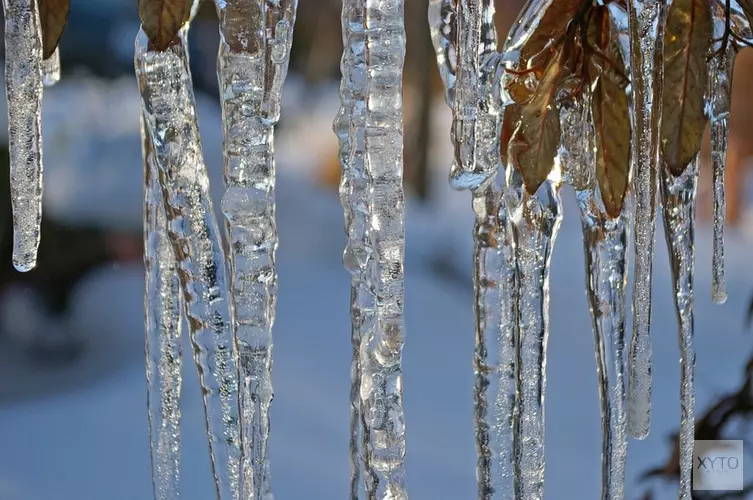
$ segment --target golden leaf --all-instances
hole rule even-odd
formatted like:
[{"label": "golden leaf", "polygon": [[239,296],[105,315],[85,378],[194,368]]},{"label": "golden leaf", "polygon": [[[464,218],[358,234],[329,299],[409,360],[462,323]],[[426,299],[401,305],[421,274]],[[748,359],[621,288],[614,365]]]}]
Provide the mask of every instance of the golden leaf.
[{"label": "golden leaf", "polygon": [[570,43],[563,43],[556,49],[555,56],[547,66],[534,94],[528,102],[521,104],[520,117],[509,141],[509,153],[513,156],[508,159],[520,172],[529,194],[533,194],[548,176],[553,166],[560,140],[559,110],[557,101],[561,83],[571,74],[567,64],[572,47]]},{"label": "golden leaf", "polygon": [[47,59],[52,56],[59,44],[59,42],[68,20],[70,7],[70,0],[39,0],[40,20],[43,39],[43,58]]},{"label": "golden leaf", "polygon": [[675,176],[680,175],[700,150],[702,138],[707,120],[704,111],[704,94],[706,89],[708,76],[706,65],[706,59],[712,36],[712,20],[710,6],[707,0],[674,0],[669,8],[664,39],[665,83],[664,88],[661,134],[662,151],[666,165]]},{"label": "golden leaf", "polygon": [[174,43],[182,26],[189,20],[193,0],[138,0],[138,7],[143,29],[149,39],[152,48],[159,51],[165,50]]},{"label": "golden leaf", "polygon": [[630,142],[631,138],[629,110],[626,89],[627,84],[626,69],[619,43],[618,35],[610,18],[607,7],[595,7],[588,32],[588,75],[591,83],[592,95],[591,105],[595,135],[595,172],[604,206],[609,216],[616,217],[620,215],[628,185],[630,162]]},{"label": "golden leaf", "polygon": [[262,9],[258,2],[242,1],[228,1],[225,8],[220,15],[223,16],[221,24],[223,37],[233,51],[238,52],[258,53],[262,48],[263,32],[259,32],[265,25]]}]

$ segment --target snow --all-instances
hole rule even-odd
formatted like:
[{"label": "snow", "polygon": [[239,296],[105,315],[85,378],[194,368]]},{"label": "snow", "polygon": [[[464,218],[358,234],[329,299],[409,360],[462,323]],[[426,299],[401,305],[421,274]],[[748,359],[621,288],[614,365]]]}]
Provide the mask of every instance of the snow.
[{"label": "snow", "polygon": [[[278,138],[279,293],[273,372],[276,396],[272,406],[270,452],[275,498],[333,499],[348,492],[348,418],[350,337],[348,305],[349,277],[340,263],[345,241],[342,212],[336,193],[318,191],[306,177],[313,173],[315,158],[336,141],[330,125],[338,106],[334,91],[313,107],[291,105]],[[19,364],[16,371],[3,371],[0,385],[28,384],[35,392],[45,381],[58,387],[57,392],[0,399],[0,500],[130,500],[151,498],[143,348],[143,270],[137,265],[103,269],[88,277],[78,289],[70,319],[87,338],[91,349],[77,369],[38,373],[35,389],[29,367]],[[475,498],[471,355],[473,348],[472,294],[470,285],[472,212],[468,193],[454,193],[445,185],[451,152],[447,105],[439,101],[435,121],[438,140],[434,160],[438,173],[435,206],[417,207],[408,201],[405,299],[407,331],[404,359],[404,399],[407,428],[407,486],[413,500]],[[77,113],[65,126],[45,123],[45,133],[61,139],[47,141],[45,209],[59,217],[122,227],[139,227],[141,173],[137,88],[131,78],[105,86],[80,80],[65,80],[45,94],[45,114],[63,117],[63,108]],[[564,220],[553,256],[551,276],[551,332],[548,361],[546,494],[548,499],[597,498],[600,486],[600,425],[593,341],[586,298],[580,223],[572,190],[564,191]],[[720,393],[738,386],[751,348],[750,334],[743,329],[744,316],[753,284],[753,267],[749,263],[750,237],[731,229],[726,232],[729,301],[723,307],[711,304],[711,227],[697,228],[696,289],[697,409],[701,413]],[[639,474],[667,460],[667,436],[679,425],[679,354],[667,256],[661,224],[657,233],[653,302],[654,386],[652,433],[646,441],[629,441],[627,498],[640,497]],[[191,360],[185,363],[183,418],[183,483],[185,500],[213,498],[198,381]],[[219,107],[199,95],[198,107],[210,175],[217,202],[222,191]],[[451,268],[469,280],[465,287],[436,273],[430,264],[445,255]],[[93,142],[87,156],[73,155],[85,134],[82,129],[97,130],[103,139]],[[674,488],[664,488],[660,498],[677,498]],[[286,89],[292,103],[305,102]],[[115,114],[122,118],[113,124],[104,118]]]}]

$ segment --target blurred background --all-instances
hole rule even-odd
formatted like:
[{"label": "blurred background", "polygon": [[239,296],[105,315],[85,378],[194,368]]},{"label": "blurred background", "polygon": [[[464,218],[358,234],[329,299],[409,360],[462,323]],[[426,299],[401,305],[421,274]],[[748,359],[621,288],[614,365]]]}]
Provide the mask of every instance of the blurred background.
[{"label": "blurred background", "polygon": [[[43,234],[38,268],[26,275],[15,272],[10,263],[11,227],[8,187],[6,109],[0,111],[0,269],[0,500],[130,500],[151,498],[143,352],[142,183],[138,93],[133,73],[133,41],[139,26],[135,0],[72,0],[71,17],[60,46],[64,79],[45,93],[44,122],[45,189]],[[340,1],[301,0],[282,116],[276,139],[278,168],[279,294],[276,325],[271,454],[273,490],[277,498],[331,499],[345,496],[348,489],[349,277],[340,264],[345,241],[338,193],[337,139],[330,129],[339,105]],[[449,140],[451,117],[444,100],[426,23],[427,0],[406,1],[408,48],[405,75],[405,170],[407,198],[405,404],[408,433],[408,487],[413,499],[475,498],[475,461],[471,396],[473,336],[471,264],[473,218],[467,193],[452,192],[446,181],[452,150]],[[698,438],[748,439],[753,397],[750,380],[753,341],[746,325],[753,279],[749,248],[753,240],[752,126],[753,114],[753,55],[743,51],[737,63],[727,175],[727,271],[730,300],[723,306],[711,305],[710,171],[704,168],[700,186],[696,284],[697,415],[705,424]],[[565,218],[552,261],[547,413],[547,499],[598,498],[600,484],[600,429],[593,342],[587,305],[579,219],[571,189],[564,188]],[[663,231],[657,231],[653,328],[655,356],[654,421],[650,439],[630,442],[627,498],[676,498],[674,439],[679,420],[679,351]],[[216,201],[221,198],[221,128],[216,79],[217,24],[212,3],[206,1],[191,31],[191,59],[204,152]],[[186,344],[183,413],[184,499],[213,497],[198,384]],[[497,20],[502,39],[523,3],[519,0],[498,2]]]}]

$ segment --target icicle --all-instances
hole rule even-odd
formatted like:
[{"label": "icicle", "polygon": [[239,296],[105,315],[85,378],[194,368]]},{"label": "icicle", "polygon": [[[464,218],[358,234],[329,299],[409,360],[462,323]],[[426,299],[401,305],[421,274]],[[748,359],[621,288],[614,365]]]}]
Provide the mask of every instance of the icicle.
[{"label": "icicle", "polygon": [[242,471],[244,492],[241,498],[252,497],[260,500],[269,486],[269,470],[267,454],[269,431],[269,410],[273,395],[271,375],[272,357],[272,331],[275,313],[277,282],[275,259],[277,240],[275,217],[275,193],[274,128],[279,119],[282,87],[287,72],[297,0],[270,1],[264,0],[244,0],[226,2],[219,0],[217,4],[220,20],[221,41],[218,59],[218,71],[224,127],[224,171],[226,191],[221,202],[230,241],[232,306],[235,336],[239,352],[241,431],[243,447]]},{"label": "icicle", "polygon": [[61,75],[61,63],[59,49],[58,47],[51,57],[42,61],[43,86],[48,87],[53,86],[60,81]]},{"label": "icicle", "polygon": [[[485,500],[512,499],[514,494],[512,475],[512,421],[515,398],[513,293],[514,287],[514,272],[512,242],[506,208],[501,202],[502,182],[491,179],[473,187],[472,204],[476,218],[474,230],[474,302],[476,342],[474,357],[474,417],[476,433],[478,497]],[[473,47],[473,52],[481,51],[474,88],[462,90],[475,93],[476,106],[488,113],[488,127],[482,131],[485,135],[479,137],[481,153],[475,159],[478,168],[492,175],[497,172],[499,163],[498,146],[501,97],[498,92],[500,59],[496,51],[497,35],[493,22],[494,8],[491,2],[482,2],[469,8],[478,8],[480,25],[466,29],[478,29],[479,45]],[[448,105],[453,109],[455,92],[456,47],[459,31],[456,0],[430,0],[428,18],[439,69],[444,83]],[[473,85],[475,80],[466,77],[460,84]]]},{"label": "icicle", "polygon": [[545,428],[544,421],[546,378],[546,349],[549,331],[548,307],[549,303],[549,266],[553,247],[561,221],[561,202],[559,194],[560,181],[555,171],[541,186],[533,197],[528,194],[516,169],[508,168],[508,187],[505,193],[514,239],[517,284],[516,317],[517,354],[515,367],[517,384],[517,409],[514,418],[513,454],[516,498],[539,500],[544,499],[544,479],[545,463],[544,444]]},{"label": "icicle", "polygon": [[630,61],[633,99],[632,112],[633,130],[632,151],[635,200],[635,256],[633,302],[633,324],[628,367],[628,429],[635,438],[644,439],[649,435],[651,416],[652,373],[652,353],[650,333],[652,268],[656,218],[657,175],[659,145],[659,124],[661,120],[661,100],[663,81],[663,36],[666,5],[666,0],[628,0],[628,9],[630,40]]},{"label": "icicle", "polygon": [[457,3],[456,20],[457,26],[456,73],[454,96],[452,136],[455,152],[450,174],[450,183],[454,189],[476,189],[497,173],[499,147],[498,138],[499,106],[491,102],[490,98],[493,94],[487,92],[492,86],[490,82],[495,76],[497,54],[496,50],[497,38],[493,23],[494,7],[492,0],[470,0]]},{"label": "icicle", "polygon": [[708,66],[709,76],[709,88],[707,94],[707,111],[710,121],[711,153],[713,172],[713,246],[712,269],[712,300],[719,304],[726,302],[727,296],[725,278],[724,249],[724,226],[726,214],[725,191],[725,171],[731,94],[732,72],[737,49],[731,39],[723,52],[721,46],[726,26],[724,8],[719,5],[714,5],[715,23],[714,38],[720,40],[713,45],[714,54],[709,60]]},{"label": "icicle", "polygon": [[207,174],[203,161],[196,115],[194,98],[185,45],[185,33],[181,32],[178,42],[163,52],[149,51],[146,35],[141,30],[135,43],[135,64],[146,124],[153,146],[165,203],[168,233],[177,259],[185,301],[184,305],[202,388],[213,471],[219,500],[234,500],[238,498],[240,449],[238,431],[238,381],[233,352],[233,342],[228,311],[223,249],[212,205]]},{"label": "icicle", "polygon": [[458,0],[429,0],[428,15],[431,36],[436,55],[440,75],[444,84],[446,102],[452,109],[454,101],[454,92],[457,62],[456,44],[457,40],[457,6]]},{"label": "icicle", "polygon": [[341,107],[332,127],[339,138],[339,157],[342,173],[339,191],[344,213],[347,242],[343,257],[344,265],[351,275],[351,297],[350,301],[352,358],[351,364],[350,417],[350,439],[349,448],[350,470],[350,500],[356,500],[361,497],[361,472],[363,465],[363,452],[361,444],[363,439],[360,394],[361,375],[360,350],[362,338],[372,336],[376,312],[376,297],[374,293],[374,251],[370,226],[371,202],[365,168],[363,135],[366,104],[366,87],[363,4],[343,2],[341,21],[344,49],[341,61],[342,78],[340,88]]},{"label": "icicle", "polygon": [[695,354],[693,346],[693,283],[694,261],[694,223],[699,157],[697,157],[677,179],[666,169],[662,169],[661,186],[664,225],[669,252],[674,290],[674,299],[679,328],[679,341],[681,356],[681,423],[679,440],[680,480],[680,500],[691,500],[691,473],[693,466],[693,448],[695,428],[694,407],[694,376]]},{"label": "icicle", "polygon": [[[366,280],[369,290],[376,298],[375,316],[368,314],[362,321],[373,323],[361,332],[360,360],[361,374],[360,394],[363,423],[364,458],[366,498],[400,500],[409,498],[405,487],[404,457],[405,453],[405,423],[402,402],[402,350],[404,339],[403,294],[404,232],[404,196],[402,183],[403,163],[402,71],[405,51],[404,0],[348,0],[343,7],[344,22],[363,18],[364,44],[357,47],[352,42],[346,50],[354,49],[354,55],[361,58],[359,51],[363,48],[365,66],[357,68],[352,80],[365,77],[365,96],[354,97],[351,135],[353,182],[367,193],[367,207],[351,206],[350,210],[368,210],[366,245],[359,257],[366,257]],[[354,157],[363,152],[364,176],[359,175],[359,160]],[[358,94],[360,87],[356,82],[352,90]]]},{"label": "icicle", "polygon": [[584,91],[582,98],[570,105],[563,106],[560,113],[562,136],[559,158],[568,182],[573,185],[578,202],[582,227],[586,269],[586,289],[592,318],[599,385],[602,427],[602,500],[620,500],[624,498],[625,472],[627,453],[627,428],[625,402],[624,359],[624,338],[626,318],[627,257],[628,249],[630,208],[625,204],[619,219],[611,219],[604,209],[596,183],[593,153],[595,142],[589,95]]},{"label": "icicle", "polygon": [[177,263],[167,233],[167,225],[152,145],[142,118],[142,137],[145,186],[144,197],[144,249],[145,283],[146,369],[148,385],[147,400],[151,449],[152,477],[155,500],[172,500],[180,498],[180,410],[179,401],[181,389],[181,297]]},{"label": "icicle", "polygon": [[41,115],[43,86],[42,81],[42,32],[36,0],[3,0],[5,23],[5,83],[8,105],[9,141],[11,180],[11,193],[14,231],[13,254],[13,264],[16,269],[23,272],[29,271],[35,267],[40,239],[40,229],[42,214],[43,163],[42,152]]}]

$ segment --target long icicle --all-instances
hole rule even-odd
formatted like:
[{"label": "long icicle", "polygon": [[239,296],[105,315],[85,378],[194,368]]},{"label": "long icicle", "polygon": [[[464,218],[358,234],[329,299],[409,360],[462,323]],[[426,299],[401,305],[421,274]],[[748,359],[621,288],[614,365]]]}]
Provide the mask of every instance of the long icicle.
[{"label": "long icicle", "polygon": [[592,319],[601,411],[602,437],[602,500],[622,500],[624,495],[627,448],[627,432],[624,371],[624,340],[626,317],[627,264],[630,210],[626,203],[619,218],[613,220],[604,209],[596,182],[593,152],[595,143],[589,92],[584,91],[579,99],[571,105],[561,107],[560,117],[562,134],[559,158],[568,182],[573,185],[578,203],[583,234],[586,274],[586,290]]},{"label": "long icicle", "polygon": [[58,47],[49,58],[42,61],[43,86],[48,87],[53,86],[59,82],[61,77],[61,62],[59,49]]},{"label": "long icicle", "polygon": [[179,402],[182,382],[181,313],[182,304],[177,262],[167,234],[167,224],[152,144],[142,117],[142,148],[145,184],[144,197],[144,230],[145,306],[147,401],[151,450],[151,460],[154,500],[177,500],[180,496],[180,422],[181,416]]},{"label": "long icicle", "polygon": [[644,440],[650,432],[652,384],[652,351],[650,334],[653,252],[655,236],[659,149],[659,126],[661,119],[661,99],[663,84],[663,29],[667,0],[628,0],[628,9],[630,44],[630,60],[633,99],[632,111],[633,131],[632,146],[633,178],[635,198],[635,256],[633,302],[633,324],[628,365],[628,429],[632,436]]},{"label": "long icicle", "polygon": [[373,292],[373,248],[371,244],[370,217],[371,209],[363,153],[363,138],[364,112],[366,108],[366,89],[363,5],[343,2],[341,22],[344,49],[341,61],[342,80],[340,86],[341,107],[332,127],[339,140],[339,156],[342,172],[339,193],[344,212],[347,241],[342,261],[351,276],[350,310],[351,320],[351,340],[352,352],[351,365],[349,458],[350,462],[350,500],[356,500],[361,497],[361,474],[363,463],[360,387],[361,381],[360,348],[362,337],[371,335],[375,318],[376,297]]},{"label": "long icicle", "polygon": [[8,105],[10,167],[10,178],[14,233],[12,262],[15,268],[23,272],[29,271],[35,267],[40,239],[40,229],[42,217],[43,166],[41,121],[43,86],[42,77],[42,34],[37,0],[3,0],[5,23],[5,83]]},{"label": "long icicle", "polygon": [[[506,208],[500,199],[505,179],[494,179],[474,187],[472,201],[476,221],[474,229],[474,305],[475,327],[474,374],[474,418],[476,439],[478,498],[488,500],[512,499],[514,495],[512,473],[512,421],[515,398],[514,349],[514,271],[512,243]],[[479,41],[480,63],[476,80],[476,104],[481,112],[491,116],[494,126],[483,130],[489,135],[479,138],[485,153],[476,157],[477,168],[484,172],[495,172],[499,165],[498,145],[501,98],[495,87],[499,82],[497,71],[500,59],[496,51],[497,35],[493,21],[494,9],[490,2],[482,2],[478,14],[481,20]],[[446,101],[452,109],[455,102],[455,79],[459,25],[457,0],[430,0],[428,18],[438,66],[445,86]],[[455,137],[456,143],[474,139]],[[473,82],[466,78],[460,83],[467,85]]]},{"label": "long icicle", "polygon": [[719,305],[727,301],[725,274],[724,241],[724,229],[726,214],[725,191],[725,172],[731,103],[732,75],[737,49],[731,38],[724,51],[721,40],[728,28],[725,7],[714,2],[713,9],[715,20],[714,38],[720,40],[711,46],[714,53],[708,63],[709,81],[706,102],[709,119],[711,143],[711,154],[713,174],[713,245],[712,268],[712,300]]},{"label": "long icicle", "polygon": [[186,49],[185,32],[181,32],[178,41],[163,52],[149,51],[147,38],[142,29],[137,37],[135,47],[135,64],[146,124],[154,148],[160,183],[163,192],[169,237],[178,262],[180,278],[185,300],[184,305],[203,395],[211,459],[218,500],[234,500],[238,499],[239,481],[240,443],[238,425],[238,382],[233,350],[233,341],[228,310],[224,256],[221,240],[212,205],[208,178],[203,159],[195,108],[195,102]]},{"label": "long icicle", "polygon": [[222,208],[229,236],[233,324],[239,359],[241,433],[243,452],[241,469],[243,490],[242,498],[263,499],[269,489],[269,470],[267,454],[269,431],[269,408],[274,395],[271,377],[272,355],[272,336],[277,290],[276,253],[274,128],[279,119],[282,88],[287,73],[297,0],[237,0],[233,2],[218,0],[221,40],[218,58],[218,71],[224,127],[223,144],[224,172],[226,190],[222,200]]},{"label": "long icicle", "polygon": [[694,376],[695,354],[693,346],[693,297],[695,205],[699,167],[698,155],[677,179],[665,168],[661,171],[661,188],[664,225],[671,267],[676,315],[678,319],[681,375],[681,419],[679,441],[680,479],[680,488],[679,499],[684,500],[691,500],[691,474],[693,466],[693,447],[695,430],[694,399]]},{"label": "long icicle", "polygon": [[562,217],[558,180],[547,179],[532,197],[528,194],[517,170],[510,168],[507,173],[508,187],[505,193],[514,239],[517,288],[516,307],[516,357],[517,405],[514,417],[513,454],[516,498],[539,500],[544,499],[545,445],[545,425],[546,359],[549,330],[549,270],[551,255]]},{"label": "long icicle", "polygon": [[[368,499],[403,500],[408,498],[405,483],[404,457],[405,453],[405,420],[402,402],[402,354],[405,331],[403,308],[404,224],[403,157],[402,74],[405,52],[404,0],[365,0],[363,4],[367,92],[364,134],[364,158],[367,184],[372,202],[370,221],[375,262],[374,291],[377,298],[374,330],[361,339],[361,405],[364,422],[364,463],[366,475],[366,495]],[[358,9],[358,2],[349,4]]]}]

